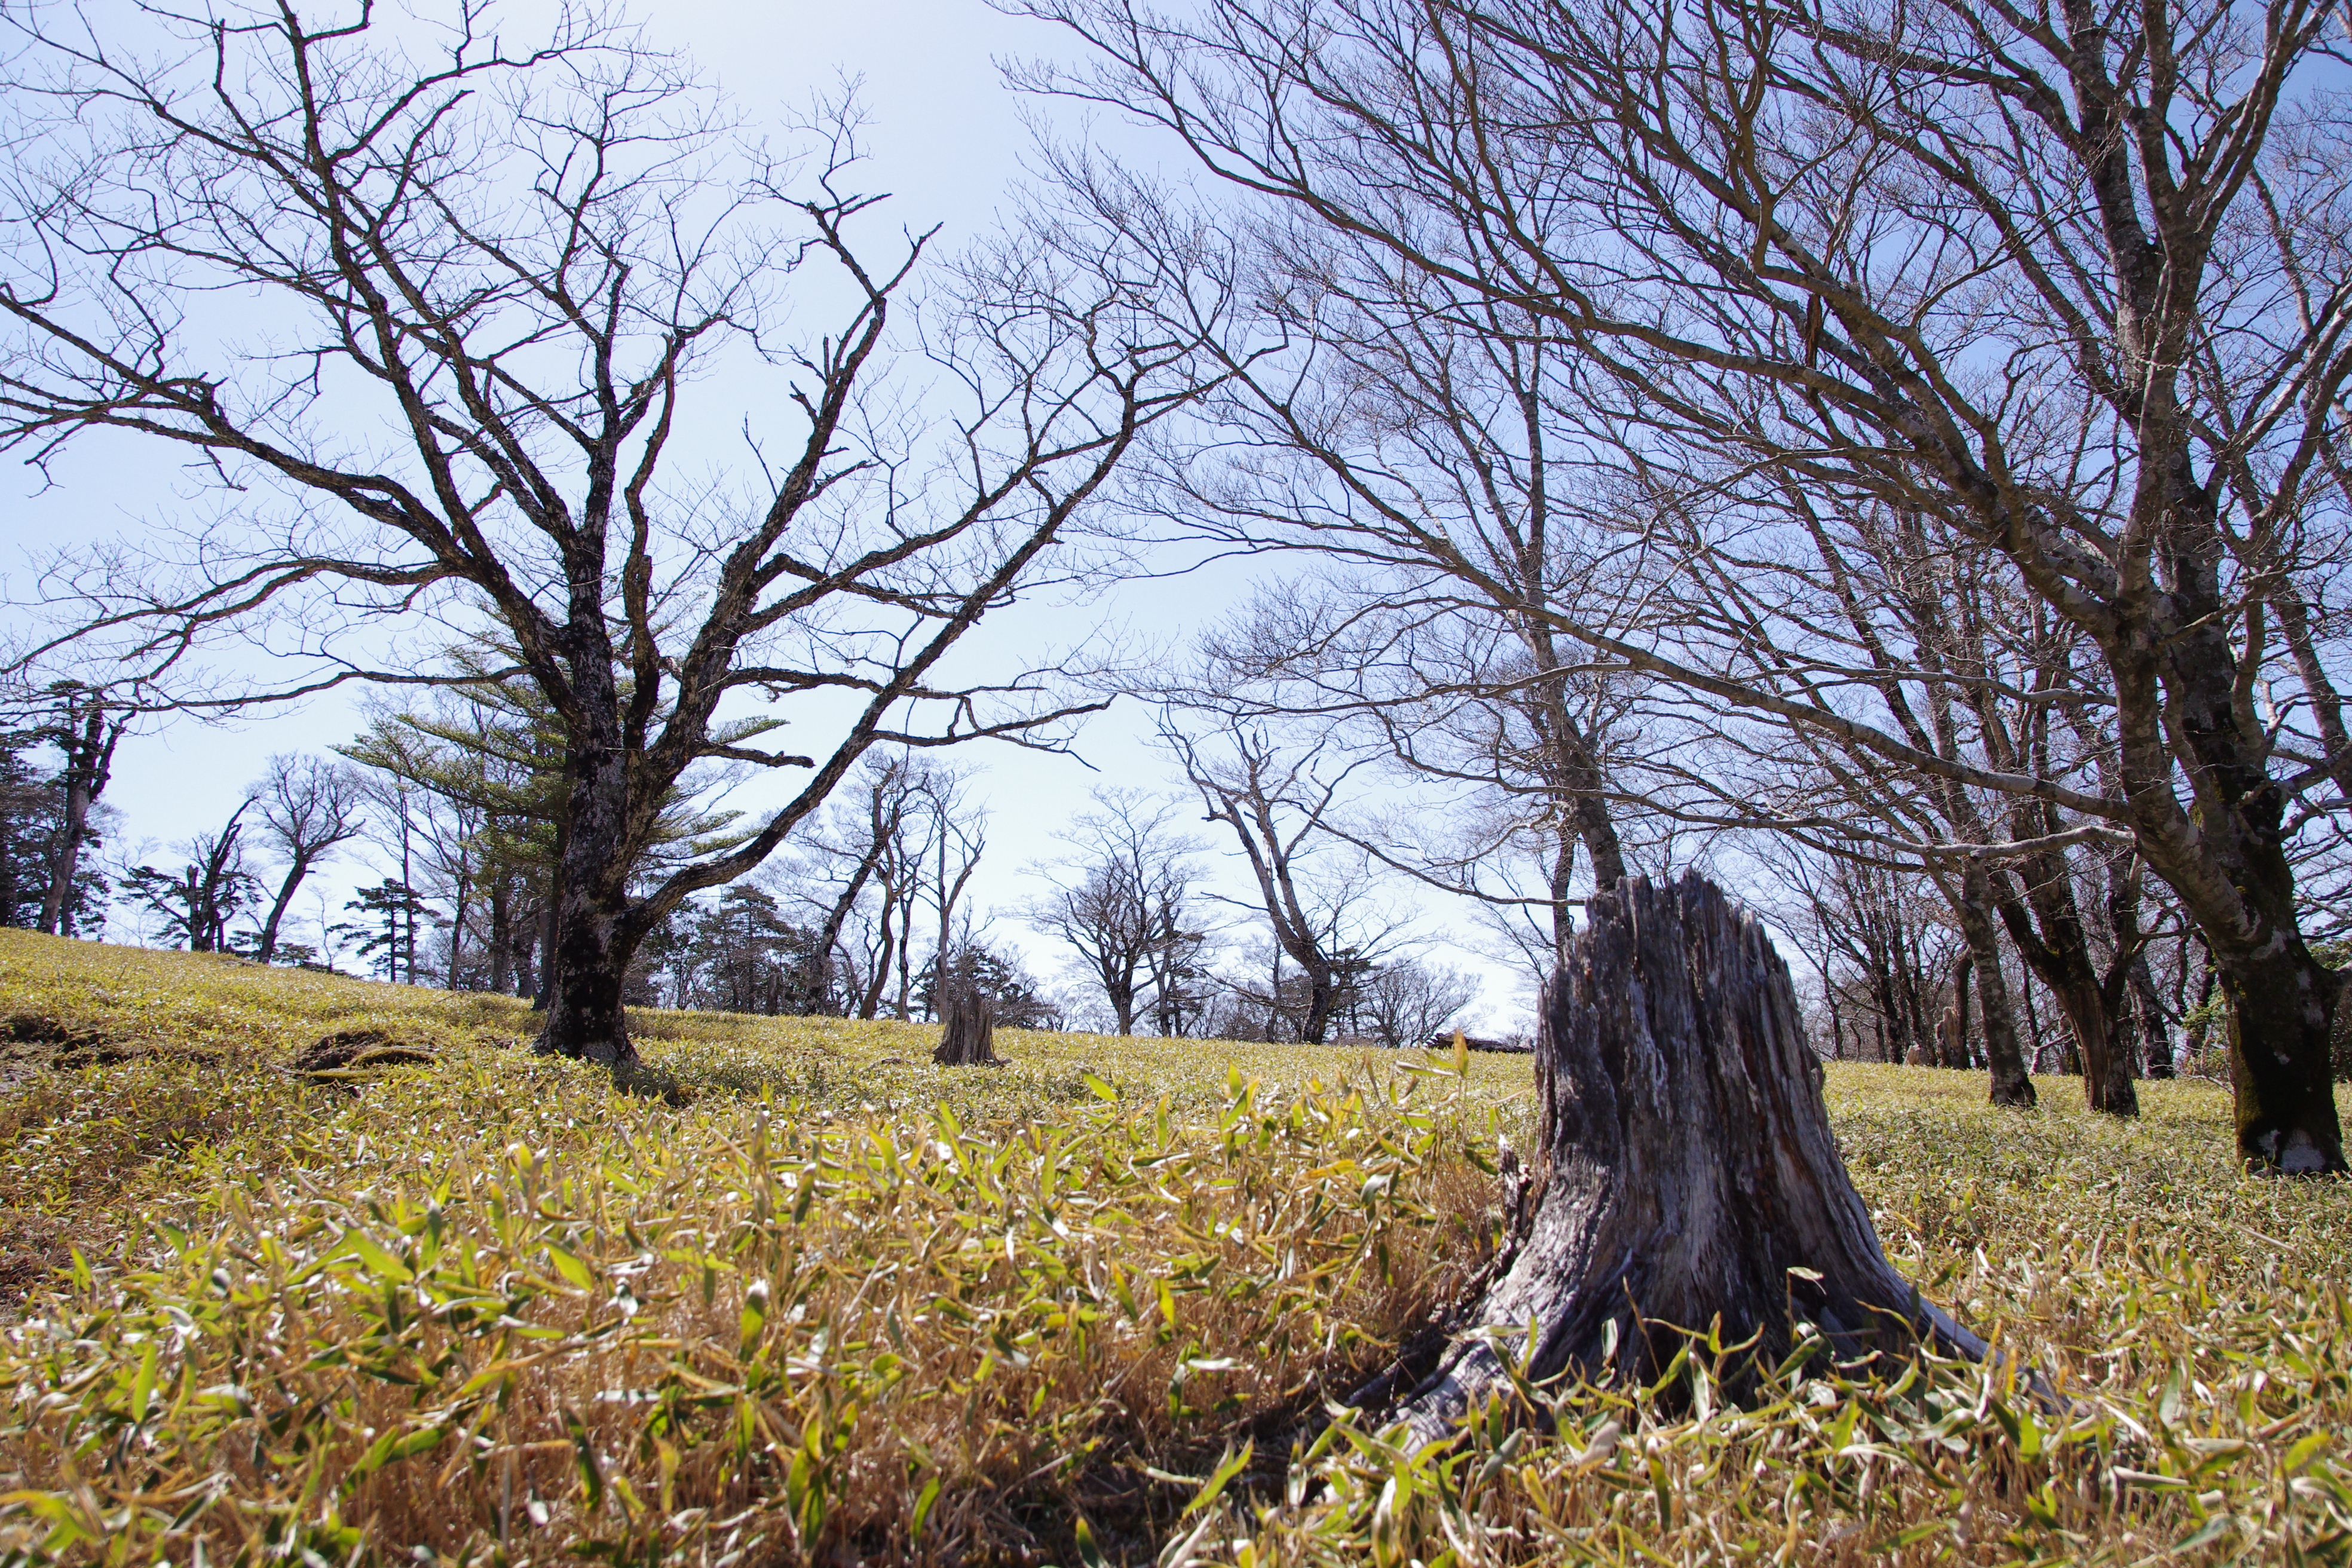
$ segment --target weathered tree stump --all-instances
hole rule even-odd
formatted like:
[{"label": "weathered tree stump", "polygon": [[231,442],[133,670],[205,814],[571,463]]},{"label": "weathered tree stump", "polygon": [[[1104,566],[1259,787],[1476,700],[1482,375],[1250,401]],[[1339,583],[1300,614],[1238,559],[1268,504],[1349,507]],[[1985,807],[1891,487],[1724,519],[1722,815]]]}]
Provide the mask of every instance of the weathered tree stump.
[{"label": "weathered tree stump", "polygon": [[941,1004],[942,1037],[933,1054],[934,1062],[946,1066],[998,1066],[1003,1063],[992,1052],[993,1008],[990,999],[966,976],[960,975],[945,987]]},{"label": "weathered tree stump", "polygon": [[1590,922],[1544,994],[1536,1063],[1540,1117],[1535,1210],[1514,1257],[1430,1376],[1395,1411],[1423,1442],[1438,1440],[1507,1381],[1504,1360],[1523,1354],[1530,1324],[1538,1339],[1528,1369],[1538,1382],[1565,1375],[1622,1384],[1655,1380],[1685,1340],[1676,1331],[1718,1329],[1723,1345],[1755,1339],[1748,1371],[1727,1369],[1732,1396],[1790,1352],[1799,1322],[1811,1323],[1842,1361],[1875,1350],[1906,1353],[1923,1340],[1975,1360],[1985,1342],[1920,1297],[1889,1263],[1841,1161],[1822,1098],[1822,1068],[1803,1037],[1789,973],[1759,923],[1706,880],[1689,874],[1670,886],[1631,878],[1591,900]]}]

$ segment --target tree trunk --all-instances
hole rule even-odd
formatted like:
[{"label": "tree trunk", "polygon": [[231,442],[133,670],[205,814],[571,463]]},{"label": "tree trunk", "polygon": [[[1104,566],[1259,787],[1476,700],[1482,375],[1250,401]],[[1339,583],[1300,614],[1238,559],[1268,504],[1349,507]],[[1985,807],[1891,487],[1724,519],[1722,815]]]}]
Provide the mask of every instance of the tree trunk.
[{"label": "tree trunk", "polygon": [[952,984],[943,984],[941,1039],[934,1053],[934,1062],[945,1066],[1003,1066],[992,1051],[993,1009],[988,998],[971,982],[969,974],[959,974]]},{"label": "tree trunk", "polygon": [[266,965],[273,961],[283,920],[297,891],[307,875],[309,865],[306,858],[297,856],[289,866],[272,904],[261,933],[256,952],[257,959]]},{"label": "tree trunk", "polygon": [[[2126,1118],[2139,1114],[2128,1047],[2116,1037],[2124,1020],[2110,1007],[2103,980],[2094,961],[2074,888],[2072,868],[2063,851],[2024,858],[2021,869],[2026,886],[2024,900],[2007,895],[1999,901],[2002,917],[2022,958],[2058,1002],[2073,1040],[2066,1070],[2081,1072],[2089,1109]],[[2019,826],[2028,829],[2047,826],[2045,818],[2020,814]]]},{"label": "tree trunk", "polygon": [[609,963],[605,953],[591,953],[576,930],[569,951],[550,966],[556,976],[537,1049],[541,1053],[582,1059],[618,1070],[634,1065],[639,1059],[627,1034],[623,995],[625,959]]},{"label": "tree trunk", "polygon": [[2044,977],[2066,1018],[2078,1049],[2087,1104],[2091,1110],[2122,1117],[2137,1116],[2138,1108],[2128,1042],[2122,1037],[2126,1020],[2108,1008],[2105,991],[2095,975],[2070,972],[2062,984]]},{"label": "tree trunk", "polygon": [[1937,1032],[1940,1046],[1938,1065],[1948,1068],[1965,1068],[1969,1065],[1970,992],[1974,958],[1971,952],[1963,952],[1954,965],[1951,985],[1951,1000]]},{"label": "tree trunk", "polygon": [[[1919,1296],[1885,1259],[1864,1205],[1844,1173],[1822,1098],[1822,1068],[1805,1044],[1789,973],[1759,923],[1695,873],[1667,886],[1633,877],[1592,900],[1570,963],[1546,988],[1536,1063],[1541,1141],[1537,1207],[1524,1244],[1437,1370],[1397,1412],[1422,1444],[1443,1438],[1461,1417],[1511,1384],[1505,1360],[1526,1354],[1531,1381],[1566,1375],[1625,1385],[1655,1380],[1684,1341],[1675,1330],[1718,1328],[1724,1344],[1757,1340],[1727,1387],[1736,1397],[1789,1353],[1803,1323],[1843,1363],[1875,1349],[1901,1355],[1926,1336],[1949,1352],[1981,1357],[1985,1343]],[[1538,1338],[1530,1353],[1521,1342],[1531,1323]]]},{"label": "tree trunk", "polygon": [[[831,993],[832,961],[845,926],[863,888],[873,874],[881,851],[876,847],[861,858],[858,868],[829,910],[825,920],[811,947],[802,986],[810,1012],[823,1012],[828,1005]],[[850,998],[844,996],[844,1012],[854,1010]]]},{"label": "tree trunk", "polygon": [[574,761],[552,903],[553,942],[543,957],[542,990],[550,998],[537,1048],[542,1053],[588,1060],[622,1071],[635,1065],[638,1058],[627,1036],[624,998],[626,973],[643,932],[630,921],[625,882],[632,827],[626,784],[615,753],[606,752]]},{"label": "tree trunk", "polygon": [[1979,862],[1964,869],[1958,918],[1973,960],[1990,1076],[1990,1100],[1994,1104],[2021,1109],[2033,1109],[2038,1100],[2019,1040],[1998,937],[1990,909],[1992,895],[1987,872]]},{"label": "tree trunk", "polygon": [[513,967],[512,942],[511,874],[502,870],[492,883],[489,895],[489,935],[487,959],[488,966],[487,988],[493,994],[506,994]]},{"label": "tree trunk", "polygon": [[44,899],[38,929],[46,934],[70,934],[68,916],[80,851],[88,837],[89,813],[110,782],[111,759],[124,727],[121,721],[107,725],[102,705],[94,700],[76,731],[76,713],[69,700],[58,742],[66,757],[64,819],[59,825],[50,864],[50,881]]},{"label": "tree trunk", "polygon": [[1332,966],[1320,961],[1318,952],[1317,962],[1310,963],[1301,959],[1301,967],[1308,984],[1307,1008],[1299,1026],[1299,1039],[1304,1043],[1319,1045],[1324,1042],[1338,996],[1336,976]]},{"label": "tree trunk", "polygon": [[[2196,519],[2195,529],[2168,527],[2158,533],[2167,578],[2186,630],[2147,626],[2127,648],[2112,653],[2123,782],[2142,856],[2169,883],[2204,939],[2231,1009],[2229,1038],[2239,1154],[2249,1171],[2281,1175],[2347,1170],[2329,1062],[2337,978],[2315,961],[2303,937],[2285,830],[2286,792],[2266,773],[2273,744],[2259,724],[2242,723],[2237,658],[2221,584],[2219,552],[2201,543],[2220,537],[2210,490],[2200,489],[2185,473],[2169,482],[2177,510]],[[2170,784],[2178,766],[2196,794],[2194,816],[2182,811]]]},{"label": "tree trunk", "polygon": [[2334,1101],[2330,1051],[2336,977],[2316,963],[2298,939],[2265,954],[2221,954],[2216,967],[2229,1004],[2229,1044],[2239,1149],[2250,1170],[2282,1174],[2307,1174],[2345,1171],[2340,1126]]},{"label": "tree trunk", "polygon": [[[2210,1024],[2210,1016],[2200,1016],[2184,1026],[2184,1056],[2191,1071],[2202,1073],[2210,1072],[2207,1058]],[[2201,1015],[2213,999],[2218,975],[2210,952],[2200,944],[2201,958],[2197,999],[2192,1011]]]},{"label": "tree trunk", "polygon": [[2168,1079],[2176,1076],[2171,1036],[2160,997],[2145,950],[2134,958],[2129,977],[2131,1002],[2141,1030],[2143,1075],[2149,1079]]}]

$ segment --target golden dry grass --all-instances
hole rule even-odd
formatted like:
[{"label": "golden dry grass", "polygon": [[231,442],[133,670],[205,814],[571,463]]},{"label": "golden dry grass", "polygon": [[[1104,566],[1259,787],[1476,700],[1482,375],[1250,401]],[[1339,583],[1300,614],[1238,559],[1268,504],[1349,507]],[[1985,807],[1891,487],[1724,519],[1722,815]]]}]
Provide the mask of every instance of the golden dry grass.
[{"label": "golden dry grass", "polygon": [[[1892,1382],[1801,1370],[1760,1409],[1718,1408],[1705,1346],[1653,1400],[1549,1389],[1553,1434],[1484,1424],[1451,1453],[1407,1458],[1325,1405],[1371,1371],[1492,1240],[1487,1151],[1525,1131],[1526,1059],[1372,1060],[1349,1052],[1008,1034],[1002,1071],[934,1069],[922,1027],[654,1014],[638,1022],[663,1094],[631,1094],[514,1047],[529,1026],[516,1005],[0,932],[0,1033],[16,1043],[0,1110],[0,1286],[16,1298],[0,1341],[0,1551],[12,1562],[1162,1562],[2345,1561],[2352,1521],[2352,1315],[2339,1284],[2352,1219],[2347,1184],[2262,1184],[2231,1173],[2224,1100],[2209,1085],[2147,1086],[2139,1124],[2098,1121],[2056,1080],[2034,1116],[1993,1113],[1972,1077],[1895,1068],[1832,1068],[1831,1103],[1851,1167],[1899,1265],[2065,1392],[2058,1407],[2019,1397],[1996,1371],[1924,1365]],[[320,1035],[360,1029],[435,1048],[440,1064],[375,1073],[358,1093],[284,1070]]]}]

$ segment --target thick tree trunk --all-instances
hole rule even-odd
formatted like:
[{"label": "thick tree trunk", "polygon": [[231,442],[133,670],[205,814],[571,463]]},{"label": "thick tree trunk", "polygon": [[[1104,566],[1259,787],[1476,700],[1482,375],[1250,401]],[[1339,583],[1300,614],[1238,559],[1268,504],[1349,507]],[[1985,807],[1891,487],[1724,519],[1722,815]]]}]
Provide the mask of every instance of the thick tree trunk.
[{"label": "thick tree trunk", "polygon": [[1989,1098],[1993,1104],[2026,1109],[2034,1109],[2038,1099],[2019,1043],[2005,976],[1997,957],[1990,964],[1980,958],[1976,970],[1982,1032],[1985,1036],[1990,1081]]},{"label": "thick tree trunk", "polygon": [[965,976],[958,976],[955,982],[943,987],[941,1039],[934,1053],[934,1062],[946,1066],[994,1066],[1003,1064],[992,1051],[993,1009],[988,998]]},{"label": "thick tree trunk", "polygon": [[2127,1018],[2108,1007],[2105,990],[2095,975],[2070,971],[2063,983],[2050,982],[2050,988],[2065,1016],[2078,1048],[2088,1108],[2115,1116],[2132,1117],[2139,1113],[2129,1041],[2124,1037]]},{"label": "thick tree trunk", "polygon": [[1622,1384],[1654,1380],[1683,1342],[1676,1331],[1718,1329],[1725,1344],[1757,1337],[1749,1372],[1734,1374],[1734,1394],[1787,1355],[1805,1324],[1843,1362],[1875,1350],[1902,1355],[1924,1338],[1973,1359],[1985,1343],[1919,1296],[1885,1259],[1865,1208],[1844,1172],[1822,1099],[1822,1068],[1805,1044],[1789,973],[1759,924],[1695,873],[1667,886],[1632,877],[1592,900],[1570,963],[1546,990],[1536,1062],[1541,1131],[1538,1208],[1518,1253],[1476,1311],[1474,1327],[1397,1413],[1423,1443],[1443,1438],[1463,1415],[1511,1386],[1505,1361],[1526,1353],[1535,1381],[1564,1374]]},{"label": "thick tree trunk", "polygon": [[2229,1004],[2229,1043],[2239,1149],[2250,1168],[2286,1175],[2345,1171],[2340,1125],[2334,1103],[2330,1046],[2337,982],[2296,939],[2268,953],[2221,955],[2216,968]]},{"label": "thick tree trunk", "polygon": [[625,961],[612,963],[575,950],[553,966],[556,977],[537,1047],[541,1054],[567,1056],[620,1070],[635,1065],[638,1058],[627,1034],[623,994]]},{"label": "thick tree trunk", "polygon": [[[2212,492],[2198,488],[2184,470],[2167,479],[2171,504],[2195,526],[2168,527],[2156,535],[2178,622],[2134,627],[2131,641],[2110,649],[2123,783],[2140,852],[2150,868],[2169,882],[2206,942],[2231,1008],[2230,1044],[2239,1154],[2249,1170],[2280,1175],[2347,1170],[2328,1060],[2337,978],[2315,961],[2303,937],[2285,830],[2287,792],[2268,775],[2272,740],[2239,700],[2239,658],[2221,588]],[[2195,793],[2194,816],[2182,810],[2170,784],[2178,765]]]},{"label": "thick tree trunk", "polygon": [[638,1061],[626,1030],[624,994],[627,970],[643,933],[631,919],[625,880],[633,858],[629,847],[645,825],[630,821],[630,813],[647,809],[632,801],[616,750],[574,758],[552,902],[552,942],[543,958],[542,990],[548,997],[546,1016],[537,1047],[541,1052],[592,1061],[621,1072]]}]

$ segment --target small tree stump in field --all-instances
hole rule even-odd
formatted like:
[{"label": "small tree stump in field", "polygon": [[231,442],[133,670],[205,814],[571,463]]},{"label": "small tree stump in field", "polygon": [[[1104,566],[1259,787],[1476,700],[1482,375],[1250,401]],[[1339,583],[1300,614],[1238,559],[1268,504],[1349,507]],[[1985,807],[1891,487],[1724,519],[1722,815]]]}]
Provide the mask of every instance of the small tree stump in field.
[{"label": "small tree stump in field", "polygon": [[942,1038],[934,1052],[934,1062],[947,1066],[996,1066],[1003,1064],[992,1052],[993,1008],[988,997],[965,975],[959,975],[942,989]]},{"label": "small tree stump in field", "polygon": [[[1790,1353],[1797,1321],[1811,1323],[1842,1361],[1874,1349],[1901,1353],[1929,1339],[1948,1353],[1981,1358],[1985,1342],[1920,1297],[1888,1262],[1838,1153],[1822,1097],[1822,1068],[1805,1041],[1788,971],[1759,924],[1706,880],[1689,874],[1672,885],[1630,878],[1591,900],[1589,923],[1544,994],[1535,1061],[1540,1117],[1534,1212],[1515,1255],[1432,1374],[1395,1412],[1423,1443],[1438,1440],[1509,1380],[1504,1359],[1522,1356],[1530,1323],[1537,1337],[1528,1372],[1537,1382],[1564,1375],[1624,1384],[1655,1380],[1685,1340],[1675,1330],[1718,1327],[1723,1345],[1755,1340],[1751,1355],[1769,1368]],[[1732,1369],[1733,1394],[1753,1376]]]}]

